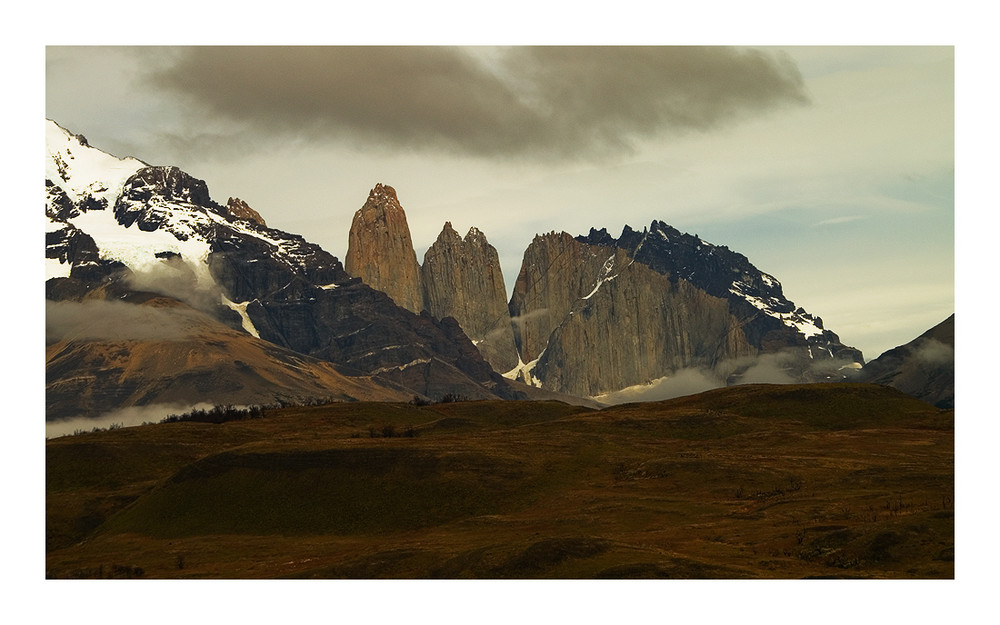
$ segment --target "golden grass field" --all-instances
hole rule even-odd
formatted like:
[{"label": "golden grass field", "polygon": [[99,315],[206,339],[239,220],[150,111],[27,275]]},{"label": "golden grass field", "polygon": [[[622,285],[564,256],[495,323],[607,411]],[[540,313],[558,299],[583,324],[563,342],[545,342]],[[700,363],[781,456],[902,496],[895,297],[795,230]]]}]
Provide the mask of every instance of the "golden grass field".
[{"label": "golden grass field", "polygon": [[954,578],[954,415],[885,387],[859,384],[737,386],[662,402],[622,405],[598,411],[554,402],[457,402],[423,406],[387,403],[345,403],[267,410],[263,418],[217,424],[177,422],[118,429],[50,439],[46,444],[46,577],[51,578],[135,577],[150,578],[492,578]]}]

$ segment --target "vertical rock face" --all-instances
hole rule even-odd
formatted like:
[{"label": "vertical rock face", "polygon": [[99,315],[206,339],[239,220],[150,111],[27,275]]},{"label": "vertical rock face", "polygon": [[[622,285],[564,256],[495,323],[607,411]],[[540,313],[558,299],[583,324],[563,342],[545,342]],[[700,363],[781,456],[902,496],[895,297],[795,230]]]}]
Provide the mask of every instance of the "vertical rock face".
[{"label": "vertical rock face", "polygon": [[523,362],[516,375],[529,384],[579,396],[595,396],[644,384],[690,369],[706,374],[720,385],[750,380],[784,382],[828,381],[844,378],[843,370],[856,368],[862,362],[860,352],[840,343],[837,335],[823,328],[821,320],[798,308],[783,295],[778,280],[756,269],[744,256],[672,228],[661,222],[656,222],[639,233],[626,226],[618,240],[603,230],[576,239],[565,233],[537,236],[526,251],[510,304],[516,344]]},{"label": "vertical rock face", "polygon": [[635,260],[622,248],[584,243],[563,232],[537,236],[527,250],[510,304],[520,355],[527,366],[519,375],[526,382],[578,396],[593,396],[647,382],[688,366],[711,366],[719,360],[755,354],[756,350],[746,342],[724,299],[712,296],[682,280],[678,284]]},{"label": "vertical rock face", "polygon": [[352,276],[360,278],[366,284],[389,295],[396,304],[417,314],[423,309],[421,275],[404,212],[392,187],[379,183],[372,189],[364,206],[355,213],[349,235],[349,244],[344,263],[345,270]]},{"label": "vertical rock face", "polygon": [[435,318],[454,317],[482,354],[495,370],[505,372],[514,368],[518,361],[510,319],[505,287],[497,252],[480,231],[473,227],[463,240],[450,223],[446,222],[435,243],[427,251],[421,268],[425,308]]},{"label": "vertical rock face", "polygon": [[516,281],[509,306],[514,328],[515,339],[522,361],[528,363],[538,358],[545,349],[550,335],[562,323],[577,301],[585,296],[591,291],[607,265],[612,268],[616,259],[620,266],[624,255],[613,249],[602,249],[595,246],[582,245],[568,233],[537,235],[524,253],[521,270]]},{"label": "vertical rock face", "polygon": [[628,262],[621,269],[599,279],[592,292],[577,300],[573,309],[551,335],[545,352],[532,374],[545,382],[545,386],[580,396],[595,396],[643,383],[686,368],[712,368],[717,362],[755,355],[756,351],[739,331],[739,322],[730,312],[726,300],[711,296],[683,281],[674,284],[666,277],[639,263]]},{"label": "vertical rock face", "polygon": [[372,287],[387,294],[400,306],[416,313],[426,311],[437,319],[454,318],[495,371],[506,372],[518,365],[518,356],[511,327],[505,287],[497,252],[478,229],[472,228],[464,239],[447,222],[436,241],[425,254],[423,268],[417,262],[405,214],[392,187],[378,183],[371,192],[364,206],[355,214],[349,237],[349,246],[344,265],[347,272]]}]

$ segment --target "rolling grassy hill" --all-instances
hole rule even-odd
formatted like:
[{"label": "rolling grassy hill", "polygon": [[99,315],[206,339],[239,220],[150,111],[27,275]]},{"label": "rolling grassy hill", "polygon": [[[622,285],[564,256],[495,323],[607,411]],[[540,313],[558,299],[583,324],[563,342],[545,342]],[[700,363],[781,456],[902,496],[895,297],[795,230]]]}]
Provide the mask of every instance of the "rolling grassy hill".
[{"label": "rolling grassy hill", "polygon": [[600,411],[556,402],[457,402],[423,406],[387,403],[343,403],[265,411],[264,418],[223,423],[164,423],[47,440],[47,577],[246,578],[797,578],[809,577],[948,578],[954,577],[954,414],[874,384],[732,387],[662,402],[622,405]]}]

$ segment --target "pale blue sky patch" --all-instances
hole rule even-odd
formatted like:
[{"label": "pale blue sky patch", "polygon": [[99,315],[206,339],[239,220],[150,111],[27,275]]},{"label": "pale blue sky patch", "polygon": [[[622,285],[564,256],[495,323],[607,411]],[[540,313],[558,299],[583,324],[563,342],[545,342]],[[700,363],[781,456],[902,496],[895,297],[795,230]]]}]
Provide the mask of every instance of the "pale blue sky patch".
[{"label": "pale blue sky patch", "polygon": [[864,215],[845,215],[822,220],[815,225],[820,226],[825,226],[843,224],[859,220],[862,220],[868,218]]}]

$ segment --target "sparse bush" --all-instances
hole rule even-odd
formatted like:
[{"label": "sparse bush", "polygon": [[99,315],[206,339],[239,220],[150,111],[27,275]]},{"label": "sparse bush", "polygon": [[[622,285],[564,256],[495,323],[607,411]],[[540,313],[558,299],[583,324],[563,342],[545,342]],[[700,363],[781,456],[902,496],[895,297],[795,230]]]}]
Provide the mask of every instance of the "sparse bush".
[{"label": "sparse bush", "polygon": [[232,421],[263,418],[264,414],[264,407],[259,405],[253,405],[243,408],[237,408],[231,405],[217,405],[207,411],[203,409],[194,409],[188,413],[177,415],[172,414],[161,420],[160,423],[189,422],[211,423],[216,424]]},{"label": "sparse bush", "polygon": [[395,436],[396,432],[395,433],[395,428],[392,424],[388,424],[383,426],[381,431],[384,438],[391,438]]}]

